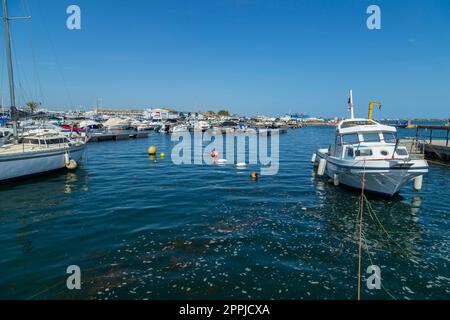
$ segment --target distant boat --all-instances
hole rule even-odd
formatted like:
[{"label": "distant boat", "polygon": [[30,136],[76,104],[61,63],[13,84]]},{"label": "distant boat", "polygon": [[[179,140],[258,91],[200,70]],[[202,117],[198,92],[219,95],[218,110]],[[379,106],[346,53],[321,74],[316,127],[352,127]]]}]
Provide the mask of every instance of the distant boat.
[{"label": "distant boat", "polygon": [[209,123],[205,121],[199,121],[194,124],[194,130],[198,130],[202,131],[207,130],[211,127]]},{"label": "distant boat", "polygon": [[7,128],[0,127],[0,146],[1,146],[9,141],[10,138],[13,137],[13,132],[11,129]]},{"label": "distant boat", "polygon": [[170,132],[174,133],[183,132],[189,132],[189,127],[187,125],[179,124],[181,125],[177,125],[171,128],[170,127]]},{"label": "distant boat", "polygon": [[131,125],[131,119],[114,118],[110,118],[105,122],[103,123],[104,127],[111,131],[114,131],[131,130],[136,128]]},{"label": "distant boat", "polygon": [[406,120],[382,120],[384,121],[380,121],[380,123],[391,126],[398,128],[406,128],[408,125],[408,121]]}]

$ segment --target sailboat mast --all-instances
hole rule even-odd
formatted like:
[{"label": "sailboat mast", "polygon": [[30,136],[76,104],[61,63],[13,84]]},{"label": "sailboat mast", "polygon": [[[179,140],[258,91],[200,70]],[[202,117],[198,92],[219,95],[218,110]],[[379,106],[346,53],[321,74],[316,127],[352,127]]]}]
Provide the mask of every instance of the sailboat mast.
[{"label": "sailboat mast", "polygon": [[10,106],[11,104],[10,112],[11,118],[13,121],[13,127],[14,137],[17,138],[17,125],[15,101],[14,80],[12,61],[11,54],[11,44],[9,28],[9,21],[7,4],[7,0],[2,0],[3,14],[4,25],[5,33],[6,48],[8,68],[9,81],[10,95]]}]

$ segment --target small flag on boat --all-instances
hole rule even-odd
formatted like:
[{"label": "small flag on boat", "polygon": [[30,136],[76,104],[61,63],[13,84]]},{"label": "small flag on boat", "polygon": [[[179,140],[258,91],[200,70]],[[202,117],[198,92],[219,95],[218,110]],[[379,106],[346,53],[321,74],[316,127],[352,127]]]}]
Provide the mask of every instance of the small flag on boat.
[{"label": "small flag on boat", "polygon": [[352,111],[351,110],[353,106],[352,95],[350,90],[350,92],[348,100],[348,111]]}]

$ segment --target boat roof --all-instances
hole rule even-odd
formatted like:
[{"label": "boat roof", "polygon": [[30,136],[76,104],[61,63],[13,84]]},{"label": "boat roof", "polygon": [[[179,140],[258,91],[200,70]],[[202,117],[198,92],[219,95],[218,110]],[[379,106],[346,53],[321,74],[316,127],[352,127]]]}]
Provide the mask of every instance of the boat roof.
[{"label": "boat roof", "polygon": [[395,132],[397,131],[395,127],[386,125],[380,123],[370,119],[360,118],[355,118],[351,119],[346,119],[341,121],[337,126],[337,132],[341,134],[355,133],[360,132],[381,132],[379,131],[388,132]]}]

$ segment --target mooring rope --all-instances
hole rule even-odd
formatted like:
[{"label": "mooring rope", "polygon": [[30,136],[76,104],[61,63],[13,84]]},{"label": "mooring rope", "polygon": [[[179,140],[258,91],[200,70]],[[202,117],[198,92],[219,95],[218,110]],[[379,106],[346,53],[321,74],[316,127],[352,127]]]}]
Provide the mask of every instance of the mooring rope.
[{"label": "mooring rope", "polygon": [[364,197],[365,179],[365,160],[364,162],[364,166],[362,178],[361,194],[360,199],[360,206],[359,211],[360,215],[359,220],[359,233],[358,254],[358,284],[357,297],[358,301],[361,300],[361,276],[362,254],[362,227],[363,217],[364,203],[365,195]]},{"label": "mooring rope", "polygon": [[[359,237],[358,260],[358,300],[361,300],[361,277],[362,255],[362,240],[364,240],[364,248],[370,261],[371,265],[374,265],[364,232],[363,233],[362,227],[364,207],[364,200],[368,211],[369,215],[373,221],[377,222],[388,236],[397,246],[401,247],[390,235],[387,230],[383,226],[364,193],[365,185],[365,161],[364,163],[364,169],[362,179],[362,183],[360,200],[359,217]],[[395,296],[392,295],[381,283],[381,287],[385,293],[391,297],[392,299],[396,300]],[[374,215],[376,219],[373,218]]]},{"label": "mooring rope", "polygon": [[[366,238],[363,232],[364,246],[367,254],[370,261],[371,265],[374,265],[367,243]],[[388,295],[394,300],[397,300],[383,285],[381,281],[381,287],[385,292]]]},{"label": "mooring rope", "polygon": [[[378,216],[368,200],[366,196],[365,198],[366,202],[366,207],[370,217],[374,222],[378,224],[387,237],[394,245],[400,249],[399,254],[401,256],[409,259],[410,257],[403,253],[403,250],[405,250],[404,246],[403,246],[397,241],[394,238],[387,230],[381,222]],[[411,255],[420,260],[421,260],[417,255],[412,252],[410,252]]]}]

